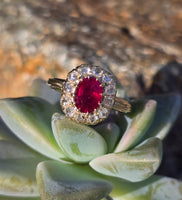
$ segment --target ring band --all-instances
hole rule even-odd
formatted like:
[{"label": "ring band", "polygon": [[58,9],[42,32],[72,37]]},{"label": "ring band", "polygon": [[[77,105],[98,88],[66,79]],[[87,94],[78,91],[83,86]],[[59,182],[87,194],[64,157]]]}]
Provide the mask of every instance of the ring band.
[{"label": "ring band", "polygon": [[69,72],[66,80],[57,78],[50,78],[48,81],[48,85],[53,89],[61,93],[60,103],[62,107],[63,111],[66,115],[68,117],[78,122],[91,125],[94,125],[104,120],[109,114],[112,108],[113,109],[120,112],[127,113],[131,111],[131,106],[129,102],[124,99],[116,97],[116,84],[114,78],[111,74],[100,67],[91,65],[82,64],[74,69],[70,72]]}]

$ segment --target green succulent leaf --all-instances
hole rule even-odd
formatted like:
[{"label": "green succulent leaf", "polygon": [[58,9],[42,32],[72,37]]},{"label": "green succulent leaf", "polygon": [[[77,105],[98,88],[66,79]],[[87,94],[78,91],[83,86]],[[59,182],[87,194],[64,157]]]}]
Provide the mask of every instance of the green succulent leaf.
[{"label": "green succulent leaf", "polygon": [[46,159],[44,157],[33,151],[22,143],[20,142],[11,141],[5,140],[0,140],[0,196],[2,195],[7,196],[38,197],[39,195],[37,188],[35,173],[36,173],[36,167],[38,163]]},{"label": "green succulent leaf", "polygon": [[0,117],[0,140],[16,141],[18,141],[18,139],[16,137],[5,124]]},{"label": "green succulent leaf", "polygon": [[60,101],[60,96],[62,95],[58,92],[50,88],[46,82],[47,81],[45,81],[41,79],[35,79],[32,84],[29,90],[29,94],[30,96],[34,96],[39,97],[47,101],[52,104],[55,104]]},{"label": "green succulent leaf", "polygon": [[156,114],[151,126],[147,132],[144,138],[155,137],[155,136],[161,139],[163,139],[167,134],[171,128],[177,117],[179,113],[181,105],[181,98],[179,94],[173,94],[175,93],[171,94],[158,95],[150,97],[151,98],[157,101],[157,105]]},{"label": "green succulent leaf", "polygon": [[116,143],[117,143],[120,136],[120,130],[118,126],[114,123],[108,122],[110,123],[105,123],[97,125],[98,126],[94,129],[101,134],[99,135],[102,135],[106,142],[108,147],[108,152],[112,152],[116,145]]},{"label": "green succulent leaf", "polygon": [[160,164],[162,155],[162,145],[160,139],[156,138],[149,138],[141,144],[129,151],[117,153],[109,154],[99,157],[93,160],[89,163],[92,168],[96,171],[102,174],[115,177],[121,178],[132,182],[136,182],[141,181],[151,176],[158,168]]},{"label": "green succulent leaf", "polygon": [[105,141],[101,135],[99,134],[93,129],[85,125],[77,123],[69,119],[65,118],[61,115],[57,113],[56,112],[53,116],[52,121],[52,127],[55,138],[60,147],[67,157],[76,162],[80,163],[84,163],[88,162],[94,158],[104,154],[107,152],[107,145]]},{"label": "green succulent leaf", "polygon": [[55,112],[55,108],[50,104],[42,99],[34,97],[23,97],[25,98],[5,99],[0,101],[0,115],[6,124],[16,136],[29,146],[40,153],[48,157],[55,159],[63,158],[65,157],[56,142],[52,133],[51,126],[51,117],[53,112]]},{"label": "green succulent leaf", "polygon": [[113,199],[114,200],[181,200],[182,198],[182,182],[171,178],[159,176],[153,176],[148,179],[144,181],[136,183],[127,182],[120,179],[115,179],[109,178],[107,177],[109,181],[110,181],[114,184],[114,188],[110,195]]},{"label": "green succulent leaf", "polygon": [[152,100],[147,100],[149,101],[143,100],[137,100],[139,101],[134,101],[132,104],[132,111],[127,117],[128,123],[128,127],[120,141],[115,150],[116,153],[119,152],[125,151],[136,145],[139,141],[144,135],[150,126],[154,117],[154,116],[156,109],[156,101]]},{"label": "green succulent leaf", "polygon": [[72,164],[64,164],[60,162],[56,161],[48,161],[38,164],[36,176],[40,194],[42,200],[57,200],[61,199],[68,200],[95,200],[99,200],[107,195],[111,192],[112,188],[112,184],[104,179],[97,177],[93,171],[87,166]]}]

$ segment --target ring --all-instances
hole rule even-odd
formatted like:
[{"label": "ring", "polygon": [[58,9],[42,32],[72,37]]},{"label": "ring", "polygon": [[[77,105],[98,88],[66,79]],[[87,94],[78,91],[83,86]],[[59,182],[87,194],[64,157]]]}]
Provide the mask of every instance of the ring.
[{"label": "ring", "polygon": [[113,109],[121,112],[126,113],[130,112],[131,106],[129,102],[121,98],[116,97],[116,82],[113,75],[107,71],[98,66],[92,65],[82,64],[74,69],[68,73],[66,80],[57,78],[50,78],[48,81],[49,86],[57,91],[61,92],[61,96],[60,103],[63,111],[67,117],[77,122],[86,124],[90,125],[94,125],[102,121],[107,118],[110,113],[111,109]]}]

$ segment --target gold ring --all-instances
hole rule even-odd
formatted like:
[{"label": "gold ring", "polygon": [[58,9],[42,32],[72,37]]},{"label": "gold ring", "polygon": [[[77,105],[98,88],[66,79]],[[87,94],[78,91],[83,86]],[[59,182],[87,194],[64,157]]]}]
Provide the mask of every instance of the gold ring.
[{"label": "gold ring", "polygon": [[61,97],[60,102],[62,109],[66,116],[77,122],[86,124],[90,125],[94,125],[102,121],[107,118],[112,108],[113,109],[125,113],[131,112],[131,106],[129,102],[121,98],[116,97],[116,82],[112,74],[98,66],[92,65],[82,64],[74,69],[68,73],[66,80],[57,78],[51,78],[47,81],[50,87],[60,92],[61,92]]}]

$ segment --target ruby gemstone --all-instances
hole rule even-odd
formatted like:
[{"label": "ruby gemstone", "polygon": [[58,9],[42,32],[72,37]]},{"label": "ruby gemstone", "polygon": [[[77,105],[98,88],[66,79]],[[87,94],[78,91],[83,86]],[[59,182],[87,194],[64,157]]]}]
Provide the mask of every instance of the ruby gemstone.
[{"label": "ruby gemstone", "polygon": [[92,112],[99,107],[99,105],[102,99],[103,88],[101,85],[100,81],[99,81],[94,77],[88,77],[90,78],[85,78],[81,81],[79,83],[76,89],[74,99],[76,107],[83,113],[90,113]]}]

